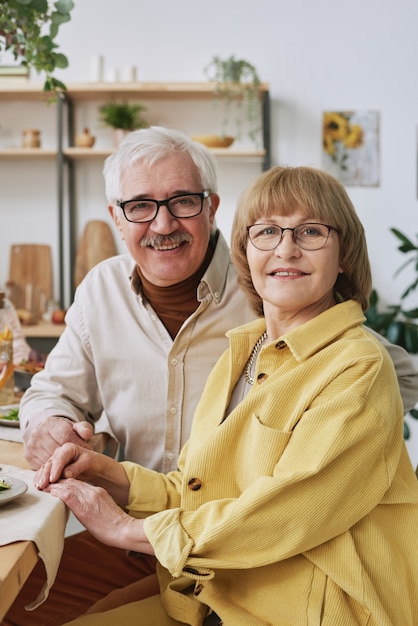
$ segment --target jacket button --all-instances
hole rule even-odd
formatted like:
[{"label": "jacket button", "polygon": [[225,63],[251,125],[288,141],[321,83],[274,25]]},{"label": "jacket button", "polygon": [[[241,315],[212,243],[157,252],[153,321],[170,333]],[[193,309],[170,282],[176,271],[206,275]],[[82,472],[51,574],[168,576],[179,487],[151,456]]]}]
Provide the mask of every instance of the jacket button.
[{"label": "jacket button", "polygon": [[257,377],[257,383],[259,384],[263,382],[264,380],[268,378],[268,375],[265,373],[260,373]]},{"label": "jacket button", "polygon": [[190,490],[196,491],[200,489],[202,485],[201,481],[197,478],[191,478],[188,482],[188,486]]},{"label": "jacket button", "polygon": [[200,594],[203,589],[203,585],[201,584],[197,584],[194,590],[194,595],[197,596]]},{"label": "jacket button", "polygon": [[285,348],[286,346],[286,342],[281,340],[275,345],[276,349],[281,350]]}]

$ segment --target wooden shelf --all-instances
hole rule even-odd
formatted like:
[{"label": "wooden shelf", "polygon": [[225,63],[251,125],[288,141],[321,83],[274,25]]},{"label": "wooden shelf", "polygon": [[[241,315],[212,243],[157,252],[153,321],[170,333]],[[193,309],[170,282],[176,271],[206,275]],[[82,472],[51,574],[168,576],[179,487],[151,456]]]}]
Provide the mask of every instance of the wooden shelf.
[{"label": "wooden shelf", "polygon": [[[116,96],[120,98],[161,99],[212,99],[214,95],[215,83],[207,82],[114,82],[66,83],[67,90],[63,94],[67,93],[72,100],[87,100],[109,98]],[[9,81],[2,79],[0,83],[0,100],[37,100],[47,102],[51,99],[51,92],[43,92],[43,83],[27,81]],[[269,90],[269,83],[261,83],[259,87],[260,97]]]},{"label": "wooden shelf", "polygon": [[[114,151],[110,149],[79,148],[75,147],[64,148],[63,152],[66,157],[76,160],[84,160],[105,159]],[[232,159],[253,159],[257,161],[263,159],[265,155],[265,150],[234,150],[230,148],[217,148],[210,150],[214,155],[221,158]]]},{"label": "wooden shelf", "polygon": [[[91,100],[95,98],[99,99],[116,97],[121,98],[156,99],[166,100],[185,99],[213,99],[215,87],[215,83],[211,82],[116,82],[109,83],[102,82],[95,83],[73,83],[67,84],[67,93],[71,100]],[[262,83],[259,88],[260,92],[260,97],[269,90],[269,83]]]},{"label": "wooden shelf", "polygon": [[47,159],[54,158],[58,155],[57,150],[52,149],[32,148],[11,148],[7,149],[0,149],[0,159],[20,159],[18,160],[27,159]]},{"label": "wooden shelf", "polygon": [[29,100],[33,101],[36,100],[47,103],[51,98],[51,92],[43,92],[43,83],[39,83],[28,81],[9,80],[2,78],[0,81],[0,100]]},{"label": "wooden shelf", "polygon": [[65,324],[56,324],[44,322],[40,322],[40,323],[32,325],[22,326],[22,330],[26,338],[59,338],[65,328]]},{"label": "wooden shelf", "polygon": [[[77,222],[76,185],[79,169],[75,164],[80,162],[89,171],[115,151],[112,145],[102,147],[82,148],[75,147],[75,120],[79,111],[93,109],[90,105],[113,100],[146,101],[151,105],[153,100],[158,102],[158,106],[179,111],[189,100],[189,108],[193,109],[199,104],[199,109],[204,109],[217,98],[214,82],[112,82],[66,83],[67,89],[51,102],[55,94],[43,91],[43,83],[29,80],[14,80],[0,79],[0,103],[24,102],[29,116],[32,104],[49,106],[57,119],[56,144],[52,149],[43,148],[25,149],[19,147],[0,149],[0,161],[10,161],[14,167],[18,160],[31,165],[38,159],[46,170],[55,159],[57,165],[55,179],[57,190],[56,215],[59,224],[58,251],[58,265],[59,303],[63,309],[70,303],[74,294],[65,293],[67,284],[73,285],[74,250],[77,244],[76,226]],[[248,149],[243,141],[243,150],[237,144],[227,148],[211,149],[212,153],[222,164],[253,163],[264,170],[270,168],[270,96],[268,83],[262,83],[258,86],[262,118],[262,126],[260,132],[260,149]],[[57,325],[38,324],[24,328],[25,335],[29,338],[50,340],[59,337],[64,327]],[[65,271],[68,266],[70,276],[66,282]]]}]

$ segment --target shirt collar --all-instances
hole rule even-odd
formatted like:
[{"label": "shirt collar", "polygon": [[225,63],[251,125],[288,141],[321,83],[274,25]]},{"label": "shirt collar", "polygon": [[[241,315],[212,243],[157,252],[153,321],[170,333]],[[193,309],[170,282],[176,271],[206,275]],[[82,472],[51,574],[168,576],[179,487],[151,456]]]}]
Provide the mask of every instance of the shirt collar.
[{"label": "shirt collar", "polygon": [[[308,358],[328,344],[332,342],[348,329],[363,324],[366,319],[360,306],[354,299],[338,304],[278,338],[274,338],[274,345],[278,348],[286,344],[297,361],[302,361]],[[248,342],[247,352],[251,350],[257,340],[264,331],[266,327],[264,318],[258,318],[252,322],[229,331],[226,335],[236,340],[242,345],[239,336],[245,335]],[[269,342],[273,340],[269,337]]]}]

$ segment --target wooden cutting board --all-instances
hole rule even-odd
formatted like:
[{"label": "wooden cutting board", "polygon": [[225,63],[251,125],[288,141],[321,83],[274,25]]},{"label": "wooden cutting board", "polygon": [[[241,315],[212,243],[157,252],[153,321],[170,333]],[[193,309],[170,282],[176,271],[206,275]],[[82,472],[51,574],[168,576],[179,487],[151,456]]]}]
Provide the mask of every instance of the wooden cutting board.
[{"label": "wooden cutting board", "polygon": [[74,270],[74,287],[76,288],[89,270],[101,261],[117,254],[117,250],[112,231],[108,223],[100,220],[92,220],[86,224],[84,231],[78,245],[76,254]]},{"label": "wooden cutting board", "polygon": [[9,275],[8,285],[11,299],[16,309],[24,309],[31,312],[36,320],[46,309],[48,301],[52,299],[53,293],[53,275],[51,246],[42,244],[12,244],[10,252]]}]

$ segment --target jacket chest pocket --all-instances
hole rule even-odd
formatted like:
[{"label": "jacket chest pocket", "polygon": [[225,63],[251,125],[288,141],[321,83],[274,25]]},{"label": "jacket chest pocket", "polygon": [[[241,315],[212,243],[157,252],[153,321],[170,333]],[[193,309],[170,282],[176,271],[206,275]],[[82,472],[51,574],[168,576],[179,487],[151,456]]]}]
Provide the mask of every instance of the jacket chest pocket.
[{"label": "jacket chest pocket", "polygon": [[248,429],[243,452],[245,461],[242,465],[241,472],[241,478],[243,482],[243,489],[261,476],[271,476],[291,437],[292,432],[282,431],[268,427],[262,424],[257,416],[253,414]]}]

